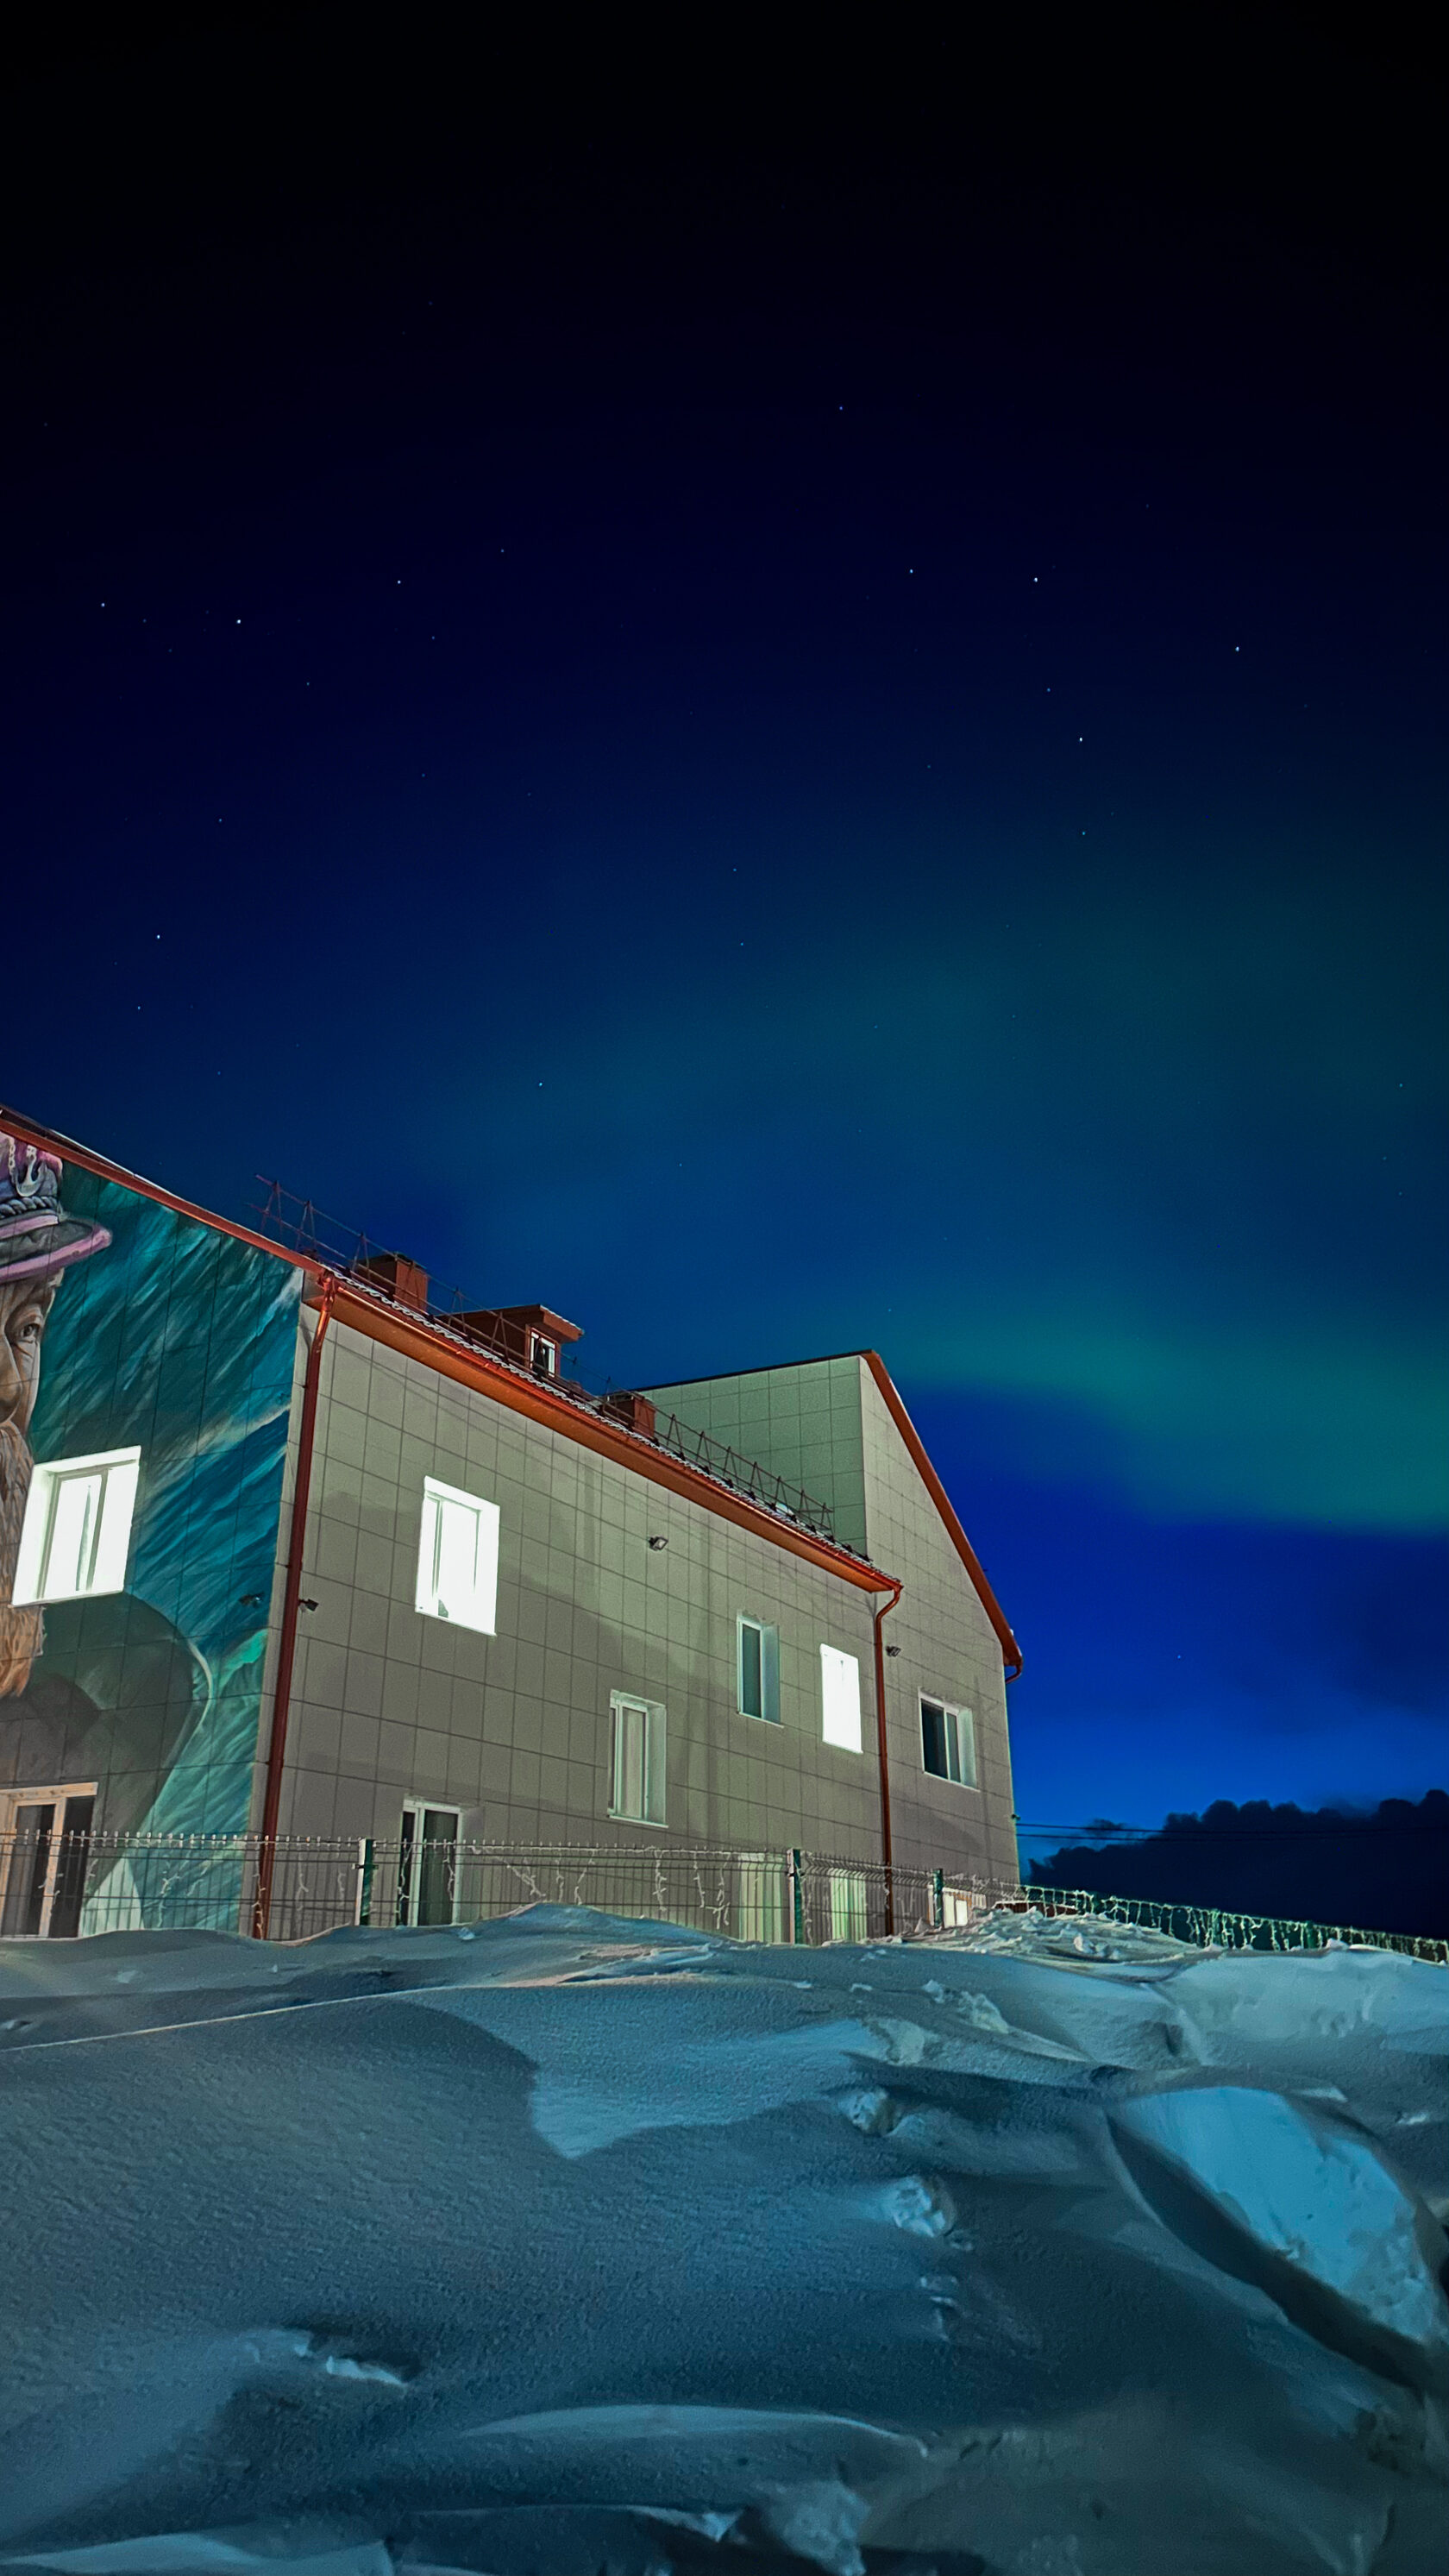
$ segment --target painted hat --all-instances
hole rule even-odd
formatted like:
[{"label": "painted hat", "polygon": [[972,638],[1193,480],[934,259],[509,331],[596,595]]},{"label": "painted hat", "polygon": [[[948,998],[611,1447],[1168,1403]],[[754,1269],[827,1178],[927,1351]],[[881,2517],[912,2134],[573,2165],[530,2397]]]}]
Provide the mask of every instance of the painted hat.
[{"label": "painted hat", "polygon": [[109,1230],[90,1219],[69,1215],[60,1204],[61,1161],[55,1155],[0,1130],[0,1283],[48,1274],[103,1249],[112,1240]]}]

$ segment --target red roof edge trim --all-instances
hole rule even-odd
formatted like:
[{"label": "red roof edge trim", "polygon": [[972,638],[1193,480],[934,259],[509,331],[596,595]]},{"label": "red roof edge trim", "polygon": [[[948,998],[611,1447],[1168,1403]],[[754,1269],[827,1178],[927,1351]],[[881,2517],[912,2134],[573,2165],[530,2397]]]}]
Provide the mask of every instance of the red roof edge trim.
[{"label": "red roof edge trim", "polygon": [[894,1587],[894,1578],[830,1542],[778,1521],[768,1508],[723,1487],[705,1471],[663,1450],[657,1442],[570,1400],[553,1382],[480,1351],[449,1334],[445,1321],[397,1308],[353,1277],[337,1281],[333,1319],[433,1367],[438,1373],[470,1386],[590,1450],[623,1463],[648,1480],[871,1594]]},{"label": "red roof edge trim", "polygon": [[704,1472],[663,1452],[645,1437],[580,1411],[550,1384],[458,1343],[438,1319],[397,1308],[355,1276],[342,1278],[325,1261],[296,1252],[185,1199],[53,1129],[1,1104],[0,1129],[208,1228],[245,1243],[306,1274],[314,1284],[333,1276],[337,1319],[426,1362],[602,1454],[617,1458],[654,1482],[870,1593],[891,1587],[894,1579],[829,1543],[781,1526],[765,1508],[723,1490]]},{"label": "red roof edge trim", "polygon": [[127,1189],[211,1229],[248,1244],[314,1277],[326,1266],[317,1259],[295,1252],[245,1226],[241,1226],[177,1195],[41,1123],[0,1104],[0,1129],[24,1141],[55,1152],[65,1162]]},{"label": "red roof edge trim", "polygon": [[1022,1651],[996,1597],[880,1355],[871,1349],[862,1354],[957,1552],[963,1562],[1002,1647],[1004,1664],[1014,1658],[1015,1670],[1004,1673],[1009,1682],[1019,1677],[1023,1663]]}]

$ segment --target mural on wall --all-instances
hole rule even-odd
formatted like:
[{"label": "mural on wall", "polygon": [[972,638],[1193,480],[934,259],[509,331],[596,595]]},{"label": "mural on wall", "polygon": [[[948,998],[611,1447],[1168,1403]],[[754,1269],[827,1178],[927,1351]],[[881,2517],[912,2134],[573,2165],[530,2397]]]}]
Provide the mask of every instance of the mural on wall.
[{"label": "mural on wall", "polygon": [[294,1359],[300,1272],[267,1254],[0,1132],[0,1806],[16,1822],[25,1791],[95,1791],[94,1827],[109,1832],[235,1834],[248,1825]]}]

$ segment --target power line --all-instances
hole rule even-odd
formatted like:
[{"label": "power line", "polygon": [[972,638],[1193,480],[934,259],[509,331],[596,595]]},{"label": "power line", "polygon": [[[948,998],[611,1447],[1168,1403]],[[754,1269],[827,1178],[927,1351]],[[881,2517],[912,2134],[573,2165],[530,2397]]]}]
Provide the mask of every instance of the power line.
[{"label": "power line", "polygon": [[1145,1826],[1035,1825],[1016,1818],[1018,1835],[1048,1835],[1065,1843],[1104,1844],[1151,1840],[1189,1841],[1221,1838],[1325,1840],[1348,1835],[1386,1834],[1401,1838],[1417,1833],[1441,1836],[1449,1832],[1449,1817],[1442,1823],[1351,1822],[1290,1826],[1242,1824],[1233,1826],[1192,1823],[1180,1825]]}]

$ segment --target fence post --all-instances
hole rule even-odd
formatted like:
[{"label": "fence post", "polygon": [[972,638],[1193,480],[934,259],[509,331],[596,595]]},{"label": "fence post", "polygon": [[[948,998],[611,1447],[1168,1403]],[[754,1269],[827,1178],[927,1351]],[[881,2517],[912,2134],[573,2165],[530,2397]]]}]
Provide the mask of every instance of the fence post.
[{"label": "fence post", "polygon": [[944,1902],[944,1871],[937,1868],[932,1874],[932,1890],[933,1920],[936,1929],[945,1929]]},{"label": "fence post", "polygon": [[806,1942],[803,1890],[803,1853],[792,1847],[789,1858],[789,1869],[792,1893],[792,1932],[795,1945],[804,1946]]},{"label": "fence post", "polygon": [[360,1927],[370,1926],[372,1888],[374,1864],[374,1845],[372,1837],[360,1837],[358,1843],[358,1877],[355,1916],[355,1923]]}]

